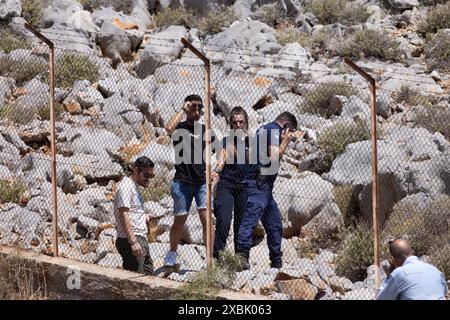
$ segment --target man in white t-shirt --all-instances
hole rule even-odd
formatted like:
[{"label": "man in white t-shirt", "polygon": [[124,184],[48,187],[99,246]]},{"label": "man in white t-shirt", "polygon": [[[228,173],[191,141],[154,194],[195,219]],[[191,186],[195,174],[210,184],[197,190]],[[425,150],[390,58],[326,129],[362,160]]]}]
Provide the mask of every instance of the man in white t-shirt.
[{"label": "man in white t-shirt", "polygon": [[148,157],[140,157],[135,161],[131,177],[124,177],[118,186],[114,201],[114,213],[116,221],[117,233],[116,247],[123,260],[123,269],[145,274],[153,274],[153,263],[149,254],[149,248],[147,240],[149,218],[144,211],[144,200],[140,191],[140,187],[148,187],[150,179],[154,177],[154,164]]}]

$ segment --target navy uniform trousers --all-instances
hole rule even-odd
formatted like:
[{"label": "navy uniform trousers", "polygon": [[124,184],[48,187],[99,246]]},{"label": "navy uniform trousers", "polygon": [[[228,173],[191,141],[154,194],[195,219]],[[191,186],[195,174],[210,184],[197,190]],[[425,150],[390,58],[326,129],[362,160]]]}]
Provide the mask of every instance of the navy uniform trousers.
[{"label": "navy uniform trousers", "polygon": [[272,265],[277,265],[281,264],[282,258],[281,244],[282,240],[282,221],[280,212],[277,204],[272,195],[272,188],[269,183],[252,180],[246,181],[247,191],[247,204],[245,213],[241,221],[238,234],[236,249],[237,252],[248,259],[252,243],[252,234],[260,219],[267,234],[267,241]]}]

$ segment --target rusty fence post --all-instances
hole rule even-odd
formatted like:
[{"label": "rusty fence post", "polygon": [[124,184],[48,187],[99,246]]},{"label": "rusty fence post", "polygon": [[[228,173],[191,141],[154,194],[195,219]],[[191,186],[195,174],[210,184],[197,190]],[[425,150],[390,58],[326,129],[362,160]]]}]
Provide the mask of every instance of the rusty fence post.
[{"label": "rusty fence post", "polygon": [[380,264],[381,257],[380,248],[380,244],[381,240],[380,235],[379,209],[378,169],[378,160],[377,153],[378,155],[377,142],[377,110],[376,87],[376,80],[372,77],[360,67],[350,60],[345,57],[344,62],[369,82],[369,84],[371,95],[371,159],[372,181],[372,217],[373,221],[374,245],[375,282],[375,286],[374,290],[376,296],[381,283]]},{"label": "rusty fence post", "polygon": [[50,132],[51,154],[51,166],[52,202],[52,221],[53,243],[53,256],[58,257],[58,223],[57,190],[56,154],[56,150],[55,109],[55,48],[53,42],[36,30],[27,22],[25,24],[26,28],[49,47],[49,96],[50,118]]},{"label": "rusty fence post", "polygon": [[211,67],[210,60],[189,42],[185,38],[181,38],[181,42],[200,59],[204,62],[205,74],[205,98],[206,102],[205,121],[205,125],[206,129],[205,134],[206,146],[205,150],[206,156],[206,218],[206,241],[207,263],[209,269],[212,265],[212,250],[213,246],[212,241],[213,228],[212,219],[212,202],[211,204],[212,196],[211,173],[211,96],[211,86],[210,79]]}]

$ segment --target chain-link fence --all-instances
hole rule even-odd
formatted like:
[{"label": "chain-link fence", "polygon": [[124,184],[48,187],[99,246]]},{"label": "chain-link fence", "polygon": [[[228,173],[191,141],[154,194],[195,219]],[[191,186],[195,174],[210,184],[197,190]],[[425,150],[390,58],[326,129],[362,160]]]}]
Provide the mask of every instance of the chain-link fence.
[{"label": "chain-link fence", "polygon": [[[303,134],[291,142],[282,161],[273,191],[282,219],[283,268],[270,269],[268,240],[261,222],[253,232],[253,246],[249,256],[250,270],[236,273],[229,287],[235,290],[263,294],[282,299],[373,299],[375,277],[372,223],[372,185],[370,129],[370,91],[363,79],[349,71],[346,78],[338,75],[324,76],[322,80],[312,80],[305,74],[272,77],[263,73],[254,74],[213,64],[211,72],[213,114],[210,125],[219,141],[227,134],[232,107],[241,106],[248,112],[250,136],[262,125],[274,121],[280,113],[287,111],[295,115]],[[174,202],[170,193],[176,159],[172,141],[165,128],[170,118],[181,109],[185,96],[197,93],[205,101],[205,70],[202,62],[176,42],[169,43],[162,41],[154,47],[179,50],[182,58],[173,63],[160,49],[134,69],[120,63],[116,69],[97,55],[56,49],[56,115],[58,246],[60,256],[113,268],[122,268],[122,258],[115,246],[117,235],[114,213],[114,198],[118,183],[131,172],[129,167],[139,156],[146,156],[155,162],[155,176],[148,187],[141,190],[146,211],[158,217],[157,225],[151,228],[148,237],[149,252],[157,275],[166,276],[163,260],[170,248],[170,229],[174,220]],[[450,278],[450,161],[449,128],[450,112],[448,95],[431,94],[409,81],[399,88],[382,87],[377,96],[379,215],[382,239],[382,259],[388,259],[386,239],[408,235],[417,255],[437,266]],[[50,123],[47,48],[35,45],[32,49],[20,49],[0,53],[1,176],[0,244],[19,246],[46,254],[52,254],[52,237]],[[202,224],[194,204],[190,211],[177,252],[180,270],[167,276],[175,281],[190,281],[207,266]],[[231,226],[225,251],[234,252],[234,232]]]}]

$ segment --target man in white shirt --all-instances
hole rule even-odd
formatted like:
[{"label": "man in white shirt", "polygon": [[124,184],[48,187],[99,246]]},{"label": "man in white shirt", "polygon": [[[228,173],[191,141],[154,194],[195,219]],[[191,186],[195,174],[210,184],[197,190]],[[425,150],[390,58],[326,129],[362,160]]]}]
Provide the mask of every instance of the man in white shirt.
[{"label": "man in white shirt", "polygon": [[413,251],[408,241],[404,239],[397,239],[389,243],[390,252],[392,256],[391,267],[387,272],[388,276],[381,285],[379,293],[377,297],[378,300],[445,300],[448,290],[447,284],[443,275],[436,267],[422,261],[416,256],[413,255]]},{"label": "man in white shirt", "polygon": [[118,237],[116,241],[116,247],[123,260],[123,269],[145,274],[153,274],[153,263],[149,254],[149,248],[147,240],[149,218],[144,211],[144,201],[140,191],[140,187],[148,187],[150,179],[154,177],[154,164],[148,157],[140,157],[134,163],[132,175],[129,177],[124,177],[118,186],[114,201],[114,212]]}]

